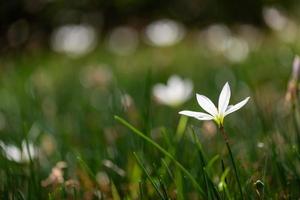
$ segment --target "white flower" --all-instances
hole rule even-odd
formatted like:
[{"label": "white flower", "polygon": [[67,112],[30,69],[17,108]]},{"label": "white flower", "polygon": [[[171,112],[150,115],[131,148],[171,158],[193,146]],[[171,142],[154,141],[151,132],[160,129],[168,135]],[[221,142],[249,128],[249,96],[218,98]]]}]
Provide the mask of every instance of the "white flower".
[{"label": "white flower", "polygon": [[172,75],[169,79],[167,83],[167,85],[160,84],[156,84],[153,88],[153,94],[154,96],[160,103],[171,106],[177,106],[183,103],[190,98],[193,89],[193,85],[191,81],[189,80],[184,80],[180,78],[180,77],[176,75]]},{"label": "white flower", "polygon": [[185,30],[183,25],[175,21],[168,19],[163,19],[156,21],[147,26],[145,31],[146,37],[149,43],[155,46],[162,46],[160,47],[166,46],[170,46],[175,44],[182,40],[185,34]]},{"label": "white flower", "polygon": [[216,107],[212,101],[207,97],[203,95],[197,94],[196,95],[197,100],[199,104],[207,113],[190,111],[185,110],[178,113],[180,114],[188,116],[193,117],[199,120],[213,120],[217,123],[219,127],[223,126],[224,118],[225,116],[238,110],[244,106],[248,101],[250,97],[245,98],[244,100],[234,105],[229,105],[229,102],[231,94],[230,87],[228,83],[228,81],[223,87],[223,88],[220,94],[218,104],[218,108],[216,108]]},{"label": "white flower", "polygon": [[[1,140],[0,142],[0,146],[5,154],[5,155],[9,160],[17,162],[26,162],[30,161],[30,159],[29,154],[30,152],[31,159],[37,157],[37,150],[32,143],[28,143],[28,148],[25,141],[22,142],[22,147],[21,149],[16,146],[12,145],[5,145]],[[29,149],[29,153],[28,153],[28,151]]]},{"label": "white flower", "polygon": [[66,53],[68,55],[72,57],[77,57],[88,53],[94,49],[96,45],[97,39],[97,35],[95,30],[92,26],[88,25],[75,25],[69,24],[71,25],[65,25],[60,27],[55,30],[51,37],[51,45],[54,51],[62,53]]}]

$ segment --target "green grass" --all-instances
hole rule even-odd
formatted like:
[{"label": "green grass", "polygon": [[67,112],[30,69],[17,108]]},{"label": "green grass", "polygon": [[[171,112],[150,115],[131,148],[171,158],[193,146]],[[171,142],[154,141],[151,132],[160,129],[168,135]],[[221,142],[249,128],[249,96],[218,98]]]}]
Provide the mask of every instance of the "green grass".
[{"label": "green grass", "polygon": [[[39,148],[39,154],[28,161],[19,163],[7,159],[3,150],[0,156],[0,199],[201,199],[241,199],[239,187],[226,145],[221,135],[213,125],[189,118],[181,117],[178,113],[182,109],[195,110],[200,109],[194,96],[184,104],[174,108],[158,104],[151,95],[151,87],[158,82],[165,82],[172,73],[194,80],[194,93],[206,94],[216,102],[220,90],[225,82],[229,81],[232,88],[232,103],[237,102],[247,95],[251,95],[251,100],[244,108],[225,118],[225,128],[228,135],[238,174],[244,199],[296,199],[300,197],[300,153],[299,132],[300,128],[298,98],[295,102],[295,108],[284,101],[294,55],[299,51],[299,41],[288,45],[271,36],[264,39],[260,47],[250,52],[247,59],[239,63],[232,63],[222,56],[209,51],[204,44],[198,44],[192,36],[174,47],[158,48],[141,45],[135,54],[123,57],[114,55],[101,48],[86,56],[74,59],[44,50],[13,55],[3,55],[0,59],[0,140],[7,144],[12,144],[20,147],[23,140],[30,142]],[[43,186],[41,182],[47,178],[58,161],[65,161],[67,166],[63,171],[64,182],[54,185]],[[93,71],[88,73],[89,66],[97,66],[111,71],[112,79],[106,82]],[[133,103],[128,107],[122,106],[122,96],[126,93],[132,97]]]}]

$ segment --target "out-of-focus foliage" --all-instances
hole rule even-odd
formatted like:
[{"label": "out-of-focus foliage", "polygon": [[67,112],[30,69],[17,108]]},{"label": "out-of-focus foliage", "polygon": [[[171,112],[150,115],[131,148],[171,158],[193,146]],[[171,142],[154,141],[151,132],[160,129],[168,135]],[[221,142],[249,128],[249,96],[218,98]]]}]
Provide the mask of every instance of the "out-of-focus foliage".
[{"label": "out-of-focus foliage", "polygon": [[[247,96],[251,96],[251,100],[246,107],[226,119],[225,127],[229,135],[233,151],[237,161],[244,192],[250,199],[262,195],[274,198],[298,197],[298,149],[292,117],[291,104],[285,101],[286,86],[290,75],[294,54],[299,51],[299,39],[295,38],[290,42],[281,37],[282,29],[267,34],[251,26],[238,26],[228,27],[219,23],[199,31],[186,31],[187,36],[171,46],[160,46],[144,43],[141,34],[134,34],[135,47],[130,50],[128,54],[120,54],[111,48],[110,37],[85,54],[75,56],[66,52],[31,51],[16,55],[6,55],[1,58],[0,117],[0,138],[6,148],[2,147],[0,176],[1,195],[4,199],[11,195],[20,195],[30,199],[74,197],[80,199],[117,197],[133,199],[139,198],[141,189],[145,198],[160,198],[154,187],[173,198],[194,199],[200,198],[201,194],[193,186],[191,181],[161,153],[115,121],[113,116],[119,114],[164,148],[189,171],[205,190],[201,160],[192,132],[194,130],[202,145],[202,150],[209,167],[207,175],[221,195],[225,194],[223,188],[226,179],[229,193],[233,197],[238,194],[237,186],[224,144],[214,123],[180,119],[178,111],[185,109],[195,110],[199,109],[194,97],[175,107],[169,107],[156,100],[152,94],[152,87],[158,83],[166,83],[171,74],[176,74],[193,82],[195,92],[207,95],[216,100],[219,91],[226,81],[230,82],[233,92],[232,101],[236,102]],[[37,152],[26,157],[26,142]],[[7,155],[23,156],[18,151],[23,151],[24,159],[16,160],[10,159]],[[137,152],[138,158],[143,158],[139,165],[132,153]],[[129,45],[120,39],[115,47]],[[132,37],[128,27],[123,35]],[[217,35],[218,43],[215,43],[212,37]],[[222,172],[221,159],[225,167]]]}]

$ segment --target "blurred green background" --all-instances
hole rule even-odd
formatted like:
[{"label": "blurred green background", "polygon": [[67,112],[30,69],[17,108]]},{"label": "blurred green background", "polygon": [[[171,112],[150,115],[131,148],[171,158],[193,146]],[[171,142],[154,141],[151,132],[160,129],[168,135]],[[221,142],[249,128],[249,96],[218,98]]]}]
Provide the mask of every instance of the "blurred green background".
[{"label": "blurred green background", "polygon": [[[195,93],[207,95],[216,103],[222,86],[228,81],[232,91],[231,103],[237,102],[249,95],[251,99],[243,109],[225,119],[225,124],[237,162],[246,199],[295,199],[299,198],[300,158],[298,137],[299,132],[298,99],[286,99],[287,86],[291,76],[294,57],[300,51],[299,24],[299,4],[297,0],[279,1],[262,0],[198,1],[152,1],[148,0],[106,1],[57,1],[53,0],[23,1],[12,0],[0,4],[0,145],[2,153],[0,159],[0,199],[162,199],[160,192],[168,199],[231,199],[240,199],[237,186],[224,143],[213,122],[203,122],[182,117],[177,113],[182,110],[201,110],[196,101]],[[167,84],[169,78],[174,74],[193,83],[193,90],[188,98],[175,104],[162,103],[152,89],[159,83]],[[184,173],[155,148],[134,134],[115,120],[114,115],[121,116],[164,148],[186,167],[204,189],[208,178],[212,182],[204,196],[195,189]],[[229,195],[218,187],[227,166],[230,170],[227,180]],[[132,152],[137,152],[144,165],[139,165]],[[202,149],[197,148],[193,130],[202,145]],[[203,163],[199,152],[204,154],[207,165]],[[207,167],[206,176],[202,170]]]}]

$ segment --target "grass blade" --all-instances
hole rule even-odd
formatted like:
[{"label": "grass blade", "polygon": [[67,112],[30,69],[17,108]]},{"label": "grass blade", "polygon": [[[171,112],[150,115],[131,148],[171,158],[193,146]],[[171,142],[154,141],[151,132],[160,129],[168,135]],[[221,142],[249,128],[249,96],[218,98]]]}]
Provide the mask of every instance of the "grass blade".
[{"label": "grass blade", "polygon": [[128,128],[136,134],[141,137],[146,141],[152,145],[165,155],[171,159],[186,175],[191,181],[195,187],[200,192],[202,196],[206,196],[203,194],[205,194],[201,187],[195,179],[193,175],[189,173],[187,169],[185,169],[183,165],[182,165],[168,152],[158,144],[151,139],[145,135],[140,131],[134,127],[125,120],[122,118],[118,116],[115,116],[115,120],[116,120]]},{"label": "grass blade", "polygon": [[79,153],[76,153],[76,159],[80,165],[85,171],[86,169],[86,171],[90,177],[91,178],[92,178],[95,183],[96,181],[95,179],[96,175],[94,173],[82,158]]},{"label": "grass blade", "polygon": [[149,180],[159,196],[162,198],[160,199],[165,199],[164,195],[162,193],[157,185],[151,176],[148,171],[145,167],[144,165],[138,156],[134,151],[133,153],[140,167],[142,168],[146,175]]}]

